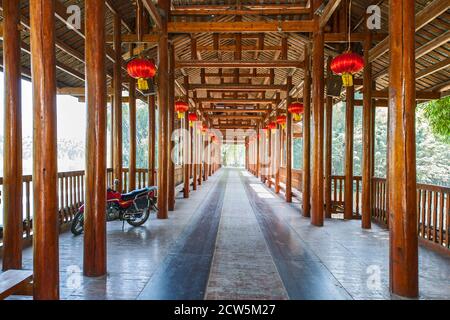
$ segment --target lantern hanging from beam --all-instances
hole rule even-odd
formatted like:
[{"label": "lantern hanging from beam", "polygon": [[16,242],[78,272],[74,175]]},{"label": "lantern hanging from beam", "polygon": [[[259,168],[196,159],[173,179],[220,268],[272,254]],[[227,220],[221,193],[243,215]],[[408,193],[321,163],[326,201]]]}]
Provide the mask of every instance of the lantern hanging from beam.
[{"label": "lantern hanging from beam", "polygon": [[205,124],[203,124],[201,130],[203,136],[205,136],[208,130],[208,126]]},{"label": "lantern hanging from beam", "polygon": [[178,119],[183,119],[185,114],[189,109],[189,104],[183,101],[177,101],[175,104],[175,111],[176,111],[178,115]]},{"label": "lantern hanging from beam", "polygon": [[297,121],[301,121],[302,117],[302,115],[304,112],[304,106],[303,104],[299,102],[295,102],[295,103],[290,104],[288,108],[288,111],[293,115],[294,121],[299,122]]},{"label": "lantern hanging from beam", "polygon": [[276,121],[284,130],[286,126],[287,119],[286,115],[281,115],[277,117],[277,121]]},{"label": "lantern hanging from beam", "polygon": [[129,62],[127,66],[127,71],[130,77],[138,80],[138,89],[144,91],[149,90],[149,86],[147,80],[148,79],[153,78],[156,74],[156,67],[153,61],[146,59],[136,58]]},{"label": "lantern hanging from beam", "polygon": [[194,125],[194,122],[198,121],[198,117],[196,113],[189,113],[188,118],[190,126],[191,127],[195,126]]},{"label": "lantern hanging from beam", "polygon": [[348,51],[334,58],[331,63],[330,67],[334,74],[341,75],[344,87],[349,87],[353,86],[353,75],[361,71],[364,67],[364,61],[363,57],[357,54],[350,51]]},{"label": "lantern hanging from beam", "polygon": [[273,130],[276,129],[276,123],[274,122],[270,122],[269,124],[268,122],[267,128],[270,133],[272,129]]}]

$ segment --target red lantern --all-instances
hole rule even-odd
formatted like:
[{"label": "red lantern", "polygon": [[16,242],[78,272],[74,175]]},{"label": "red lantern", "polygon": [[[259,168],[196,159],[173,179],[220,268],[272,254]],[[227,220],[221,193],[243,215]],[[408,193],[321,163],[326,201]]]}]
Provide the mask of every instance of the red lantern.
[{"label": "red lantern", "polygon": [[361,71],[364,67],[364,59],[359,55],[355,53],[348,51],[338,56],[333,59],[330,66],[332,71],[336,74],[342,76],[343,84],[346,88],[347,87],[353,86],[353,75]]},{"label": "red lantern", "polygon": [[184,114],[189,110],[189,104],[183,101],[177,101],[175,104],[175,111],[177,112],[179,120],[184,118]]},{"label": "red lantern", "polygon": [[276,124],[275,122],[271,122],[267,125],[267,129],[269,130],[273,130],[276,129]]},{"label": "red lantern", "polygon": [[201,129],[202,135],[206,135],[206,134],[208,130],[208,126],[204,124],[203,124]]},{"label": "red lantern", "polygon": [[130,77],[138,80],[138,88],[141,90],[148,90],[149,88],[148,83],[146,79],[153,78],[156,73],[156,67],[154,63],[150,60],[137,58],[129,62],[127,66],[127,71]]},{"label": "red lantern", "polygon": [[198,117],[196,113],[189,113],[188,118],[191,128],[192,126],[193,128],[194,122],[198,121]]},{"label": "red lantern", "polygon": [[288,110],[291,114],[293,114],[294,121],[298,122],[299,121],[300,121],[302,116],[301,116],[304,112],[304,106],[302,103],[296,102],[289,105]]},{"label": "red lantern", "polygon": [[276,121],[284,130],[286,126],[287,117],[285,115],[281,115],[277,117],[277,121]]}]

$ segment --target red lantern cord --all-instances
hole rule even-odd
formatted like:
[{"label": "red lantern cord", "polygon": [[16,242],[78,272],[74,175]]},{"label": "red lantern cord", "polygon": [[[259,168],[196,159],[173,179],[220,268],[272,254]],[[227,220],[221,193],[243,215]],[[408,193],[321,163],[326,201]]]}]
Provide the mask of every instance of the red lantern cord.
[{"label": "red lantern cord", "polygon": [[189,110],[189,106],[186,102],[182,101],[177,101],[175,104],[175,111],[177,112],[179,120],[184,118],[184,114]]},{"label": "red lantern cord", "polygon": [[148,90],[149,88],[148,83],[146,79],[153,78],[156,73],[156,67],[154,63],[150,60],[137,58],[129,62],[127,66],[127,71],[130,77],[138,80],[138,88],[141,90]]},{"label": "red lantern cord", "polygon": [[293,113],[294,121],[298,122],[299,121],[300,121],[304,112],[304,106],[302,103],[296,102],[289,105],[288,110],[292,115]]}]

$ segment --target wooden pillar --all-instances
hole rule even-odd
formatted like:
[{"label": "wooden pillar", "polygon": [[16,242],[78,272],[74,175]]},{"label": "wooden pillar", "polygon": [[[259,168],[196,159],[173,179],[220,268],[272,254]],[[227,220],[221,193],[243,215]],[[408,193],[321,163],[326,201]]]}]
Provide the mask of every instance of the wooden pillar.
[{"label": "wooden pillar", "polygon": [[156,113],[155,96],[152,95],[148,97],[149,128],[148,131],[148,160],[148,180],[149,178],[148,185],[151,186],[155,186],[156,182],[155,170],[156,154]]},{"label": "wooden pillar", "polygon": [[389,4],[390,8],[389,24],[390,38],[390,60],[389,75],[390,79],[389,92],[389,120],[390,130],[389,134],[388,165],[387,179],[389,186],[388,194],[389,204],[388,210],[389,216],[390,240],[390,284],[391,292],[398,295],[408,297],[418,297],[418,249],[416,191],[416,159],[415,136],[415,36],[415,2],[408,0],[390,0]]},{"label": "wooden pillar", "polygon": [[[190,174],[191,156],[190,147],[191,143],[191,139],[189,131],[190,131],[190,126],[188,113],[185,118],[185,125],[183,141],[184,141],[183,149],[184,161],[183,159],[184,179],[184,198],[189,198],[190,188]],[[184,86],[186,91],[185,96],[185,101],[189,104],[189,77],[185,75],[184,80]]]},{"label": "wooden pillar", "polygon": [[362,142],[363,146],[362,165],[362,197],[361,212],[362,216],[361,223],[363,229],[371,229],[372,196],[373,159],[373,138],[372,125],[374,114],[374,108],[372,102],[372,66],[369,59],[369,52],[372,46],[372,34],[368,31],[364,44],[364,59],[365,65],[363,79],[363,105]]},{"label": "wooden pillar", "polygon": [[[113,171],[114,165],[114,96],[112,93],[110,96],[110,106],[109,110],[110,114],[110,138],[109,143],[110,143],[109,147],[110,153],[110,161],[109,166]],[[109,186],[113,188],[113,185]]]},{"label": "wooden pillar", "polygon": [[34,299],[39,300],[46,300],[59,299],[59,249],[58,245],[59,229],[58,200],[57,189],[58,183],[57,172],[57,119],[56,96],[56,69],[55,46],[55,2],[47,0],[30,0],[31,54],[32,75],[33,83],[33,124],[34,128],[33,137],[34,152],[33,159],[33,192],[34,196],[33,235],[33,271]]},{"label": "wooden pillar", "polygon": [[257,129],[256,149],[256,177],[259,177],[260,173],[260,149],[261,131],[262,131],[260,125],[261,124],[258,124]]},{"label": "wooden pillar", "polygon": [[272,157],[273,152],[272,149],[272,133],[273,132],[269,131],[268,142],[268,177],[267,175],[268,183],[268,187],[270,188],[272,184],[272,175],[273,171],[272,168],[273,164]]},{"label": "wooden pillar", "polygon": [[312,162],[311,193],[311,224],[318,226],[323,226],[324,218],[324,151],[324,104],[324,34],[322,29],[313,34],[313,56],[312,77],[313,92],[312,96],[313,100],[313,138],[312,153],[313,157]]},{"label": "wooden pillar", "polygon": [[197,160],[198,158],[198,185],[201,186],[202,184],[202,179],[203,173],[202,169],[203,165],[202,159],[203,161],[203,133],[199,133],[201,134],[198,134],[197,148],[198,155]]},{"label": "wooden pillar", "polygon": [[197,161],[197,155],[198,157],[197,150],[197,144],[198,140],[197,135],[197,127],[198,123],[195,123],[193,127],[191,129],[191,136],[192,142],[191,146],[192,160],[192,166],[191,164],[192,169],[193,185],[193,190],[196,191],[197,189],[197,182],[198,184],[197,173],[198,168]]},{"label": "wooden pillar", "polygon": [[129,135],[130,139],[129,152],[129,169],[128,190],[131,191],[136,188],[136,127],[136,83],[135,79],[131,79],[129,83]]},{"label": "wooden pillar", "polygon": [[169,155],[169,146],[170,146],[168,126],[169,122],[168,116],[169,102],[169,86],[168,88],[169,79],[168,36],[167,28],[170,4],[170,0],[158,0],[158,5],[162,13],[162,27],[158,46],[159,68],[158,72],[159,78],[158,96],[159,112],[159,124],[158,147],[158,208],[159,210],[157,215],[158,219],[168,219],[168,176],[170,156]]},{"label": "wooden pillar", "polygon": [[303,217],[310,217],[311,201],[311,165],[310,161],[311,157],[311,138],[310,134],[311,110],[311,48],[308,43],[305,48],[305,73],[303,93],[304,114],[303,119],[303,169],[302,180],[303,184],[302,201]]},{"label": "wooden pillar", "polygon": [[169,44],[169,79],[168,83],[169,89],[168,98],[169,104],[168,108],[169,116],[169,125],[168,129],[169,135],[169,148],[168,153],[169,157],[168,162],[169,169],[168,184],[168,210],[172,212],[175,208],[175,164],[173,156],[172,158],[172,153],[175,149],[175,143],[174,139],[173,134],[175,130],[175,88],[175,49],[173,44]]},{"label": "wooden pillar", "polygon": [[86,175],[84,225],[84,275],[96,277],[105,275],[107,270],[106,223],[106,164],[107,160],[106,152],[107,140],[106,133],[107,111],[105,54],[105,4],[103,0],[86,0],[86,22],[85,26],[86,38],[86,102],[87,115],[86,164]]},{"label": "wooden pillar", "polygon": [[122,176],[123,159],[122,158],[122,113],[122,74],[121,63],[122,59],[121,52],[121,20],[119,16],[115,14],[114,19],[114,41],[115,61],[113,68],[113,88],[114,92],[113,107],[114,118],[113,129],[113,164],[114,162],[113,171],[113,180],[118,182],[114,187],[117,191],[121,192],[123,191]]},{"label": "wooden pillar", "polygon": [[281,146],[281,138],[283,129],[279,124],[275,139],[275,146],[274,144],[275,154],[275,193],[279,194],[280,190],[280,178],[281,158],[281,151],[282,153]]},{"label": "wooden pillar", "polygon": [[[325,218],[332,218],[331,189],[332,162],[332,122],[333,102],[333,98],[330,96],[326,96],[326,108],[325,112],[326,116],[325,121],[326,132],[325,137],[325,187],[324,191],[325,203]],[[327,63],[327,75],[330,79],[332,72],[330,66],[332,58],[330,57]]]},{"label": "wooden pillar", "polygon": [[20,2],[16,0],[3,0],[3,6],[4,28],[3,36],[4,72],[4,86],[5,104],[4,119],[3,190],[3,258],[3,270],[16,269],[22,269],[22,250],[23,228],[22,205],[23,184],[22,181],[22,133],[21,66],[19,62],[21,55],[21,40],[19,28],[20,20]]},{"label": "wooden pillar", "polygon": [[346,116],[345,129],[345,153],[344,157],[345,169],[344,176],[345,174],[344,193],[344,218],[349,220],[353,218],[353,162],[354,128],[354,86],[346,87],[346,111],[345,118]]},{"label": "wooden pillar", "polygon": [[[285,196],[288,203],[292,202],[292,115],[289,111],[287,114],[286,131],[286,185]],[[292,100],[290,96],[290,91],[292,88],[292,76],[288,76],[287,80],[286,95],[286,105],[289,106]]]}]

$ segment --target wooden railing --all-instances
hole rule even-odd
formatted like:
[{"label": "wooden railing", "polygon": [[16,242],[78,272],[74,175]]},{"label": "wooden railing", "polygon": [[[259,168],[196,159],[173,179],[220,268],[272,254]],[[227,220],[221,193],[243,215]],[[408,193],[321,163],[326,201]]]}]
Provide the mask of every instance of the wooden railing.
[{"label": "wooden railing", "polygon": [[[345,176],[331,176],[331,199],[332,203],[331,210],[332,213],[343,213],[344,207]],[[359,218],[361,215],[361,192],[362,178],[357,176],[353,177],[353,214],[354,218]]]},{"label": "wooden railing", "polygon": [[[417,203],[418,225],[418,233],[419,239],[423,242],[445,248],[450,249],[450,239],[449,235],[450,227],[450,188],[441,186],[417,184]],[[371,216],[373,221],[385,227],[389,227],[389,221],[387,212],[388,202],[386,179],[380,178],[372,178],[372,209]],[[331,176],[331,185],[332,213],[343,213],[344,206],[345,176]],[[358,220],[361,216],[361,211],[362,199],[361,195],[362,189],[362,176],[355,176],[353,179],[353,217]],[[301,170],[292,170],[292,185],[294,194],[302,192]],[[280,182],[285,184],[286,178],[286,168],[280,168]],[[272,176],[272,182],[276,181]]]},{"label": "wooden railing", "polygon": [[[417,184],[417,204],[418,226],[418,232],[419,238],[425,240],[426,242],[450,249],[449,233],[450,227],[450,188],[441,186],[421,184]],[[373,220],[382,224],[388,228],[389,222],[387,214],[387,204],[388,200],[387,196],[386,179],[378,178],[373,178],[373,205],[372,216]]]},{"label": "wooden railing", "polygon": [[[64,172],[58,173],[58,197],[59,219],[61,228],[71,222],[79,207],[84,201],[84,171],[74,171],[72,172]],[[22,177],[23,187],[23,225],[24,239],[29,239],[32,234],[32,227],[33,223],[32,212],[33,192],[32,185],[32,175],[27,175]],[[3,192],[3,178],[0,178],[0,188]],[[0,230],[0,240],[3,236],[2,228]]]},{"label": "wooden railing", "polygon": [[[70,172],[62,172],[58,173],[58,197],[59,219],[61,229],[71,222],[78,209],[84,201],[85,175],[85,171],[74,171]],[[24,239],[30,239],[32,234],[32,206],[33,200],[32,175],[26,175],[22,177],[23,187],[23,225]],[[136,169],[136,182],[137,188],[141,188],[147,186],[148,171],[145,169]],[[183,174],[182,167],[177,167],[175,174],[177,185],[183,181]],[[113,173],[112,169],[107,169],[107,185],[113,187]],[[127,190],[128,174],[129,169],[123,169],[124,189]],[[0,192],[3,192],[3,178],[0,177]],[[3,229],[0,225],[0,242],[3,237]]]}]

